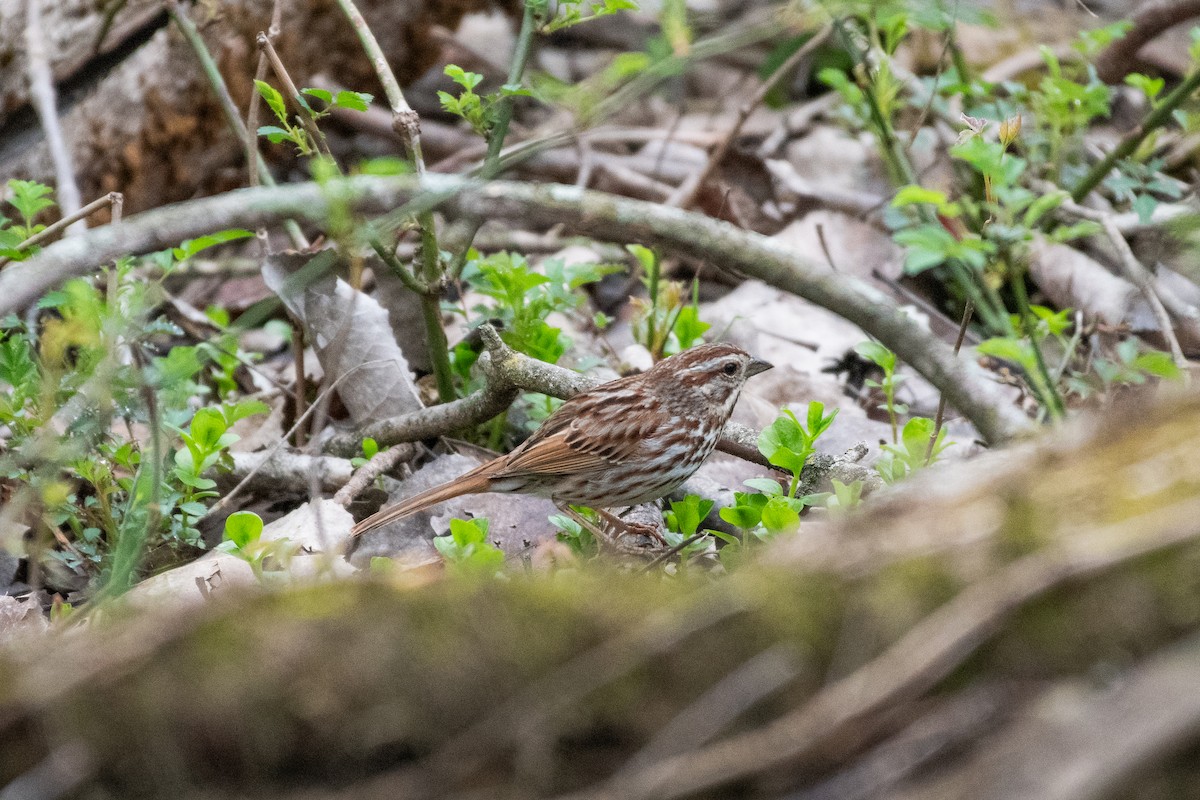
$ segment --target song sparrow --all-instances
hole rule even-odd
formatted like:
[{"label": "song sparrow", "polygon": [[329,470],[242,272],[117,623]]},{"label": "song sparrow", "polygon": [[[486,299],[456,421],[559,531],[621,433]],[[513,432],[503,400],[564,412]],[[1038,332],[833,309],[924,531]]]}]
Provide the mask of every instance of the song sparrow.
[{"label": "song sparrow", "polygon": [[440,502],[466,494],[489,492],[517,492],[547,497],[565,510],[568,504],[602,509],[632,506],[663,497],[686,481],[710,454],[732,412],[745,380],[773,366],[725,343],[702,344],[659,362],[647,372],[614,380],[575,395],[550,416],[534,434],[514,450],[487,463],[450,482],[437,486],[366,518],[351,530],[356,536],[408,516]]}]

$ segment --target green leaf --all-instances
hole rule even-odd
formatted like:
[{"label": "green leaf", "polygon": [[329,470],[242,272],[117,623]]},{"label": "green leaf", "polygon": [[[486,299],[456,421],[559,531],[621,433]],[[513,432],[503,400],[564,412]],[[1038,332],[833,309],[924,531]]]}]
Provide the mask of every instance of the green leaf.
[{"label": "green leaf", "polygon": [[833,492],[828,494],[824,500],[825,506],[833,512],[844,513],[860,505],[864,484],[862,480],[856,480],[849,484],[845,484],[836,479],[831,479]]},{"label": "green leaf", "polygon": [[474,573],[494,573],[502,568],[505,556],[503,552],[486,540],[488,521],[484,518],[478,518],[472,521],[451,519],[449,536],[435,537],[434,542],[435,547],[450,566],[457,570]]},{"label": "green leaf", "polygon": [[362,451],[366,459],[373,458],[379,451],[379,447],[377,441],[369,437],[365,437],[362,443]]},{"label": "green leaf", "polygon": [[1130,364],[1137,369],[1155,376],[1168,379],[1179,379],[1183,374],[1169,353],[1161,351],[1150,351],[1137,355]]},{"label": "green leaf", "polygon": [[784,410],[774,422],[763,430],[758,439],[758,448],[771,464],[791,471],[794,475],[798,475],[811,452],[811,446],[795,415],[789,410]]},{"label": "green leaf", "polygon": [[1027,228],[1031,228],[1047,213],[1059,207],[1063,202],[1069,198],[1069,194],[1061,189],[1041,195],[1035,199],[1027,209],[1022,219],[1023,225]]},{"label": "green leaf", "polygon": [[756,526],[762,517],[759,510],[745,506],[739,506],[721,508],[718,515],[728,523],[742,529],[747,530]]},{"label": "green leaf", "polygon": [[201,447],[203,452],[207,453],[218,447],[221,439],[228,428],[224,415],[212,408],[202,408],[195,414],[189,427],[189,433],[197,445]]},{"label": "green leaf", "polygon": [[864,341],[855,346],[854,350],[861,357],[875,364],[884,370],[885,374],[894,372],[896,367],[897,359],[896,355],[882,344],[872,341]]},{"label": "green leaf", "polygon": [[412,165],[404,159],[392,156],[384,156],[361,161],[356,168],[356,173],[364,175],[391,176],[410,174],[414,171]]},{"label": "green leaf", "polygon": [[808,408],[807,419],[808,439],[810,444],[816,441],[830,427],[837,416],[840,409],[835,408],[827,417],[824,413],[824,404],[819,401],[811,401]]},{"label": "green leaf", "polygon": [[[281,93],[269,84],[260,80],[254,80],[255,86],[262,97],[279,121],[287,126],[287,118],[286,105],[283,97]],[[263,127],[258,131],[261,136],[263,133]]]},{"label": "green leaf", "polygon": [[891,205],[896,208],[917,204],[929,204],[940,207],[948,202],[948,198],[944,192],[923,187],[919,185],[907,185],[898,190],[892,200]]},{"label": "green leaf", "polygon": [[[186,469],[175,471],[175,478],[185,485],[203,491],[212,489],[218,486],[214,480],[192,474]],[[188,451],[182,449],[181,453],[187,453]],[[189,456],[189,464],[191,463]]]},{"label": "green leaf", "polygon": [[744,485],[751,487],[769,496],[782,495],[783,489],[776,480],[768,478],[752,478],[744,481]]},{"label": "green leaf", "polygon": [[317,88],[305,88],[301,90],[301,94],[315,98],[327,105],[333,105],[333,94],[328,90]]},{"label": "green leaf", "polygon": [[714,504],[712,500],[704,499],[690,494],[681,501],[671,501],[670,506],[675,518],[678,531],[685,536],[690,536],[696,533],[697,529],[711,510]]},{"label": "green leaf", "polygon": [[818,80],[839,93],[847,104],[852,107],[859,107],[865,99],[862,89],[856,85],[842,69],[827,67],[818,72],[817,76]]},{"label": "green leaf", "polygon": [[31,392],[37,389],[35,385],[40,375],[34,358],[31,343],[25,335],[15,332],[5,335],[0,341],[0,380],[14,388]]},{"label": "green leaf", "polygon": [[1147,193],[1138,193],[1132,204],[1132,209],[1138,216],[1139,222],[1144,225],[1150,222],[1152,216],[1159,203],[1157,199],[1152,195]]},{"label": "green leaf", "polygon": [[367,93],[343,90],[338,92],[332,104],[337,107],[363,112],[367,111],[373,99],[373,95]]},{"label": "green leaf", "polygon": [[1086,220],[1071,225],[1059,226],[1053,229],[1049,237],[1052,241],[1062,243],[1081,238],[1094,236],[1102,231],[1102,226],[1097,222]]},{"label": "green leaf", "polygon": [[20,214],[28,225],[41,211],[55,206],[56,202],[52,198],[52,190],[49,186],[33,181],[10,179],[7,184],[10,194],[8,201]]},{"label": "green leaf", "polygon": [[452,536],[438,536],[433,539],[433,543],[436,549],[443,558],[449,561],[456,557],[459,552],[459,548]]},{"label": "green leaf", "polygon": [[299,144],[298,138],[289,130],[282,129],[276,126],[260,126],[257,130],[258,136],[264,136],[272,143],[278,144],[287,141],[295,144]]},{"label": "green leaf", "polygon": [[184,241],[172,251],[176,260],[181,262],[208,248],[229,242],[253,237],[255,234],[251,231],[243,229],[227,229]]},{"label": "green leaf", "polygon": [[579,536],[584,530],[582,526],[576,521],[562,514],[548,516],[548,521],[566,534],[574,536]]},{"label": "green leaf", "polygon": [[893,239],[907,250],[906,270],[913,274],[946,261],[957,242],[954,237],[939,224],[930,224],[916,225],[893,233]]},{"label": "green leaf", "polygon": [[762,524],[770,531],[785,531],[792,530],[798,527],[800,523],[799,512],[793,508],[788,498],[780,496],[770,498],[761,514]]},{"label": "green leaf", "polygon": [[488,524],[487,520],[472,520],[450,519],[450,533],[455,543],[461,547],[486,541],[486,533]]},{"label": "green leaf", "polygon": [[263,529],[263,521],[257,514],[247,511],[239,511],[229,516],[226,520],[224,534],[225,539],[234,543],[239,549],[243,549],[248,545],[259,540]]},{"label": "green leaf", "polygon": [[188,501],[180,504],[176,509],[181,513],[194,518],[198,518],[204,515],[207,509],[203,503],[195,501]]},{"label": "green leaf", "polygon": [[444,69],[444,74],[460,85],[469,92],[473,90],[484,78],[481,74],[465,71],[460,67],[453,64],[449,64]]},{"label": "green leaf", "polygon": [[223,407],[224,416],[228,425],[232,425],[242,419],[259,414],[269,413],[271,409],[266,403],[258,400],[243,400],[236,403],[228,404]]},{"label": "green leaf", "polygon": [[675,319],[671,332],[676,336],[680,351],[688,349],[701,339],[702,335],[711,328],[711,325],[699,319],[697,306],[691,305],[681,307]]},{"label": "green leaf", "polygon": [[636,244],[626,245],[626,250],[634,256],[640,264],[646,273],[651,273],[657,266],[658,260],[656,255],[653,250],[644,246]]},{"label": "green leaf", "polygon": [[1023,366],[1031,364],[1033,355],[1028,342],[1011,337],[994,337],[978,344],[975,349],[980,353],[1019,364]]},{"label": "green leaf", "polygon": [[461,117],[465,116],[460,101],[455,97],[447,92],[439,90],[437,93],[441,106],[444,110],[450,113]]},{"label": "green leaf", "polygon": [[1165,86],[1165,81],[1162,77],[1156,78],[1151,78],[1145,75],[1138,73],[1132,73],[1125,76],[1125,83],[1142,91],[1148,99],[1154,100]]}]

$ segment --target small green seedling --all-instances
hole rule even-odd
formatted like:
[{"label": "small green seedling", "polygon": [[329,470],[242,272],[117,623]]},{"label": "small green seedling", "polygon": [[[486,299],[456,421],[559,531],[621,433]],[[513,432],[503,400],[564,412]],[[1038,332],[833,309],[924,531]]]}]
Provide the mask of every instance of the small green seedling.
[{"label": "small green seedling", "polygon": [[796,496],[804,466],[815,451],[815,443],[831,426],[838,413],[837,408],[827,415],[822,402],[814,401],[809,404],[805,423],[801,423],[792,411],[786,409],[759,435],[758,448],[771,464],[791,472],[787,493],[776,479],[760,478],[746,480],[745,484],[758,492],[734,492],[734,505],[719,510],[723,520],[745,531],[739,546],[734,537],[716,532],[712,534],[727,544],[722,550],[722,562],[729,566],[742,557],[730,550],[742,550],[751,539],[766,540],[783,533],[794,532],[799,528],[801,511],[806,507],[825,503],[825,495]]},{"label": "small green seedling", "polygon": [[848,485],[836,479],[831,480],[834,491],[825,498],[825,507],[833,514],[842,515],[858,507],[861,502],[864,485],[862,480],[856,480]]},{"label": "small green seedling", "polygon": [[557,539],[564,544],[577,556],[583,558],[591,558],[599,553],[599,545],[594,534],[575,520],[563,514],[556,514],[549,517],[551,524],[558,528]]},{"label": "small green seedling", "polygon": [[892,431],[892,443],[898,443],[898,416],[908,412],[907,405],[896,402],[896,390],[903,383],[905,376],[896,374],[897,358],[895,354],[883,345],[873,341],[866,341],[856,346],[855,351],[858,355],[876,364],[885,373],[881,381],[869,380],[864,381],[867,387],[880,389],[884,394],[885,401],[882,407],[887,412]]},{"label": "small green seedling", "polygon": [[438,91],[438,97],[444,110],[467,121],[475,132],[484,137],[489,137],[496,124],[498,101],[504,97],[531,96],[531,92],[517,84],[505,84],[495,92],[484,95],[477,94],[474,90],[484,78],[481,74],[466,71],[454,64],[445,66],[444,73],[463,89],[457,97],[445,91]]},{"label": "small green seedling", "polygon": [[[673,548],[681,545],[701,532],[699,527],[707,517],[714,504],[713,500],[701,498],[695,495],[689,495],[678,501],[670,501],[668,509],[664,511],[664,519],[668,529],[664,536],[668,545]],[[710,545],[705,536],[700,536],[679,550],[679,564],[686,564],[690,557],[709,549]]]},{"label": "small green seedling", "polygon": [[226,520],[223,540],[215,549],[234,555],[248,563],[258,580],[264,582],[278,579],[285,575],[291,559],[299,550],[297,545],[285,538],[264,541],[261,537],[264,527],[262,519],[254,512],[240,511],[230,515]]},{"label": "small green seedling", "polygon": [[365,437],[362,443],[362,456],[355,457],[351,459],[351,466],[355,469],[360,468],[373,458],[379,451],[379,447],[377,441],[369,437]]},{"label": "small green seedling", "polygon": [[899,444],[895,445],[885,444],[882,448],[884,452],[874,467],[886,483],[895,483],[919,469],[935,462],[940,455],[951,443],[945,441],[946,429],[937,430],[937,438],[931,451],[929,444],[934,435],[935,424],[933,420],[922,417],[914,417],[905,424]]},{"label": "small green seedling", "polygon": [[450,535],[437,537],[433,541],[436,548],[452,571],[462,574],[487,575],[494,575],[503,568],[505,557],[504,552],[486,539],[489,525],[487,518],[478,518],[471,520],[451,519],[450,524]]}]

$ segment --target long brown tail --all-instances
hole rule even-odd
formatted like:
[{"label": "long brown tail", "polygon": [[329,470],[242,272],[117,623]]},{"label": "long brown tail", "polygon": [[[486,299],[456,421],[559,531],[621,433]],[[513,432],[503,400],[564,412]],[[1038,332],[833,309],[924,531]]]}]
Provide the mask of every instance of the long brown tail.
[{"label": "long brown tail", "polygon": [[351,530],[351,536],[356,537],[370,531],[411,515],[433,505],[462,495],[489,491],[490,481],[490,473],[495,469],[494,462],[489,462],[449,482],[431,488],[393,506],[385,508],[356,524]]}]

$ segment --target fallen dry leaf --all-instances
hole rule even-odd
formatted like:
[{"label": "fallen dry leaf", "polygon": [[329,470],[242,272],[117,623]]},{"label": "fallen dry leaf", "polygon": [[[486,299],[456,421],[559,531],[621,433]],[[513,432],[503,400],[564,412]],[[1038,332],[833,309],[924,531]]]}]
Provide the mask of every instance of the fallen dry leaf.
[{"label": "fallen dry leaf", "polygon": [[277,293],[292,313],[302,320],[327,376],[334,379],[350,375],[338,384],[338,392],[355,423],[360,424],[416,410],[421,406],[407,360],[393,337],[387,311],[373,298],[354,290],[345,282],[329,273],[302,287],[294,286],[289,279],[322,254],[285,253],[270,256],[263,265],[264,277],[271,289]]}]

